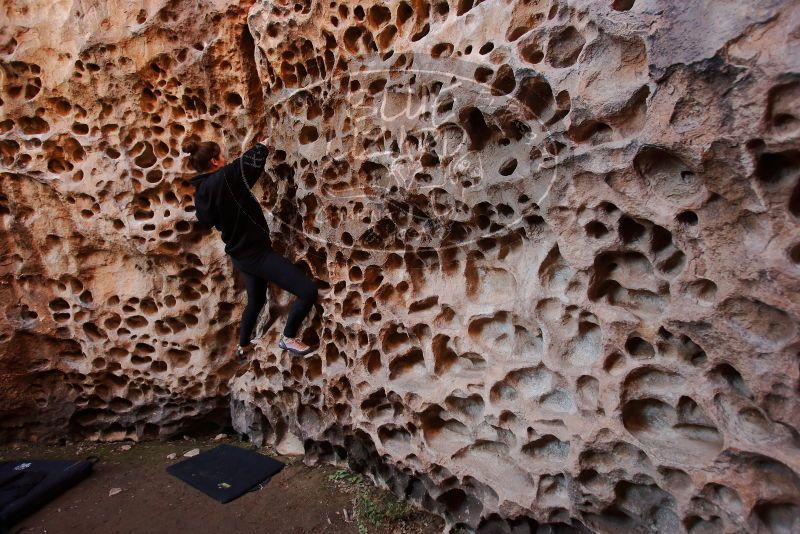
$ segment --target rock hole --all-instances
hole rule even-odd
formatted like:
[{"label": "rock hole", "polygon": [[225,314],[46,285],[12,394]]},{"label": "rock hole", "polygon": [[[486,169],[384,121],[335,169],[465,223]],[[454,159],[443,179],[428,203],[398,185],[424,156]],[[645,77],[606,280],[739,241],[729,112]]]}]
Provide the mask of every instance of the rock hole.
[{"label": "rock hole", "polygon": [[688,210],[680,213],[676,216],[676,219],[679,223],[690,226],[695,226],[698,222],[698,216],[694,211]]},{"label": "rock hole", "polygon": [[584,229],[587,235],[596,239],[599,239],[603,237],[608,234],[609,230],[602,222],[598,221],[591,221],[584,226]]},{"label": "rock hole", "polygon": [[301,144],[308,144],[313,142],[317,140],[319,136],[316,127],[308,125],[301,127],[299,136],[299,140]]},{"label": "rock hole", "polygon": [[488,126],[485,121],[483,113],[477,108],[473,107],[465,107],[459,114],[460,123],[470,140],[469,150],[482,150],[492,137],[492,131]]},{"label": "rock hole", "polygon": [[755,176],[761,181],[767,184],[776,184],[795,176],[800,173],[800,151],[794,150],[788,150],[783,152],[773,153],[763,153],[758,159],[755,172]]},{"label": "rock hole", "polygon": [[633,6],[636,0],[614,0],[611,5],[612,9],[619,11],[625,11],[630,10]]},{"label": "rock hole", "polygon": [[451,43],[437,43],[431,50],[431,54],[433,58],[449,57],[452,53],[454,48]]},{"label": "rock hole", "polygon": [[633,357],[639,359],[647,359],[655,357],[655,351],[652,345],[638,336],[631,336],[626,340],[625,347],[626,351]]},{"label": "rock hole", "polygon": [[642,225],[638,223],[630,217],[625,216],[620,219],[618,230],[620,238],[623,243],[629,244],[637,241],[646,234],[646,228]]},{"label": "rock hole", "polygon": [[554,67],[561,68],[573,65],[576,61],[585,44],[585,39],[572,25],[554,33],[549,41],[546,59],[548,63]]}]

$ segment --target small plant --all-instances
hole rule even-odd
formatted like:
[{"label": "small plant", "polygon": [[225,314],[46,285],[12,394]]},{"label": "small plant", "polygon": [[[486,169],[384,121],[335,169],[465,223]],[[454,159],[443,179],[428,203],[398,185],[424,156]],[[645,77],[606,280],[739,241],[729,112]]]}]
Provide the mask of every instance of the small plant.
[{"label": "small plant", "polygon": [[376,496],[366,489],[359,494],[356,511],[360,525],[362,519],[367,521],[377,527],[386,523],[390,523],[404,519],[413,513],[413,508],[406,503],[398,501],[390,494],[386,494],[382,496]]},{"label": "small plant", "polygon": [[329,475],[328,478],[331,481],[336,481],[343,482],[350,485],[360,485],[363,481],[361,476],[343,469],[340,469]]},{"label": "small plant", "polygon": [[355,489],[354,503],[354,514],[357,524],[359,534],[368,534],[369,530],[368,526],[379,527],[385,524],[405,519],[414,513],[414,509],[406,503],[398,501],[388,492],[383,492],[366,483],[365,479],[361,475],[353,473],[345,469],[339,469],[327,476],[329,481],[345,484]]}]

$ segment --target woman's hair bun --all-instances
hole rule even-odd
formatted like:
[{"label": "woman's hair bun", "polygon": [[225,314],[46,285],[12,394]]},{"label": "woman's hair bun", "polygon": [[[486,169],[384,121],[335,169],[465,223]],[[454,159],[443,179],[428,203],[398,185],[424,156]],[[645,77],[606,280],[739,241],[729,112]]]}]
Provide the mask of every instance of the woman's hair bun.
[{"label": "woman's hair bun", "polygon": [[211,163],[214,158],[219,158],[221,154],[220,146],[215,142],[209,141],[200,142],[195,136],[185,141],[182,147],[183,151],[189,154],[187,161],[190,168],[198,172],[206,172],[216,167]]},{"label": "woman's hair bun", "polygon": [[192,140],[189,140],[184,143],[182,148],[183,152],[191,154],[194,154],[198,149],[199,145],[196,141]]}]

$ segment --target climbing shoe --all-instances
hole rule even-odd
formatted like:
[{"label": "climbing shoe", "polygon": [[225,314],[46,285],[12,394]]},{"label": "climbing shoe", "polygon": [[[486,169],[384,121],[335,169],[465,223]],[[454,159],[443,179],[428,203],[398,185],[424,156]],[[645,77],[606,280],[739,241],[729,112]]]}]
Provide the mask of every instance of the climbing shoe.
[{"label": "climbing shoe", "polygon": [[302,356],[311,353],[316,349],[313,347],[309,347],[302,351],[289,346],[285,342],[284,336],[282,335],[278,342],[278,346],[283,350],[287,350],[293,354]]},{"label": "climbing shoe", "polygon": [[252,351],[252,343],[245,348],[239,345],[238,344],[235,350],[235,358],[238,363],[246,363],[249,355]]}]

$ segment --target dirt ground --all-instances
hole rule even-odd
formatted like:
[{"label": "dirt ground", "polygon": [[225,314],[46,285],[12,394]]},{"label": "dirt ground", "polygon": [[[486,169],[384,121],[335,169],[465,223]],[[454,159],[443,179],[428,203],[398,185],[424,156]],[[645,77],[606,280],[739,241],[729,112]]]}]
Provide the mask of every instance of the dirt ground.
[{"label": "dirt ground", "polygon": [[[332,466],[307,467],[297,458],[280,457],[267,449],[258,451],[275,457],[288,465],[261,490],[249,493],[228,504],[221,504],[168,474],[165,467],[183,459],[182,454],[197,447],[202,451],[219,443],[207,439],[141,443],[79,444],[56,447],[31,445],[0,447],[0,460],[35,459],[78,459],[93,455],[100,457],[90,476],[11,529],[12,534],[100,533],[105,534],[220,534],[309,534],[313,533],[350,534],[422,534],[442,532],[444,523],[440,518],[398,502],[387,492],[380,490],[359,476]],[[109,496],[112,488],[120,488],[122,492]],[[178,453],[173,461],[166,457],[171,453]],[[224,439],[226,443],[238,444],[234,439]]]}]

